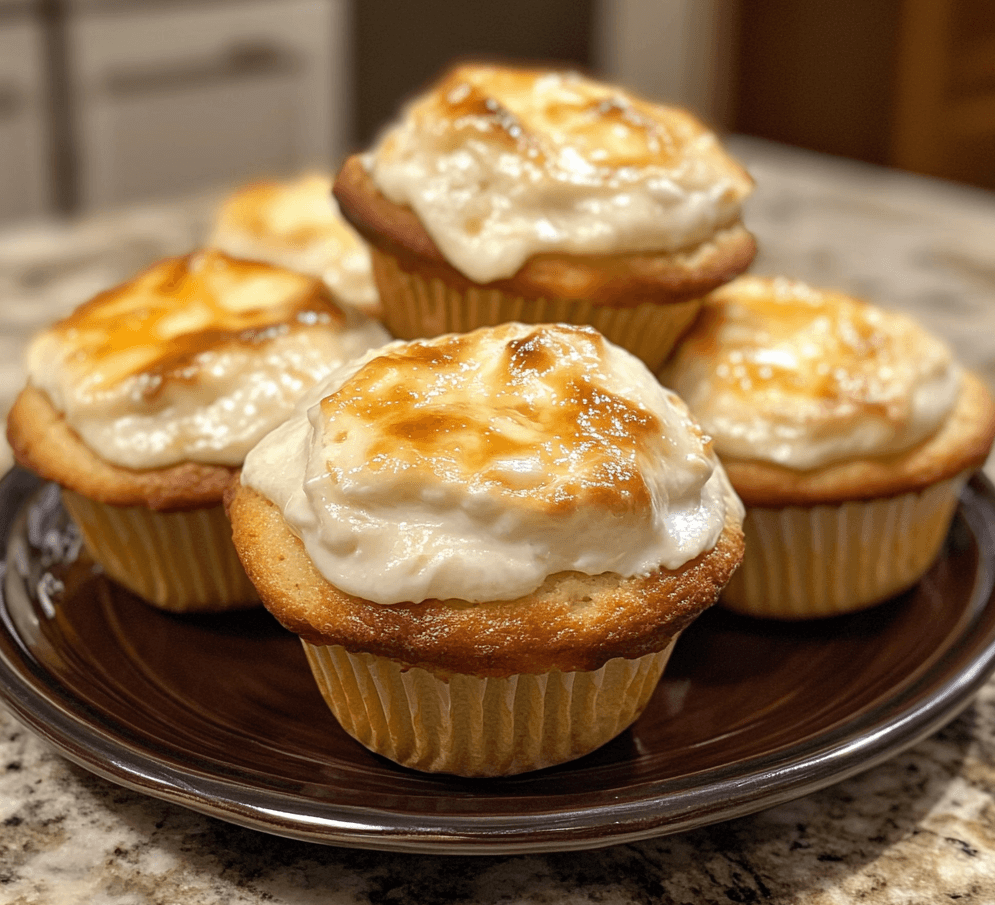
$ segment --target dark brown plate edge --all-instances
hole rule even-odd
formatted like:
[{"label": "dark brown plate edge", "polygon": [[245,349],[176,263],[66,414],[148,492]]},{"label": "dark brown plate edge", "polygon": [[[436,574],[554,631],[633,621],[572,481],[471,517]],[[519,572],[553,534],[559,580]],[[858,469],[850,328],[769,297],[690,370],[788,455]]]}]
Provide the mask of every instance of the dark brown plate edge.
[{"label": "dark brown plate edge", "polygon": [[[514,817],[444,818],[427,814],[414,818],[384,809],[336,806],[334,802],[308,800],[308,813],[301,812],[299,798],[256,788],[234,776],[211,773],[137,749],[108,725],[98,725],[73,709],[73,693],[34,669],[31,654],[21,643],[4,595],[0,592],[0,698],[15,718],[74,763],[114,783],[247,828],[315,843],[410,853],[491,855],[590,849],[675,833],[747,815],[808,794],[876,766],[932,734],[962,712],[995,669],[995,487],[980,473],[965,488],[958,511],[977,543],[979,557],[972,595],[963,605],[972,614],[956,642],[934,666],[878,708],[802,744],[684,777],[645,784],[637,798],[607,806],[540,810],[527,808]],[[0,480],[0,548],[5,550],[14,522],[42,482],[16,466]]]}]

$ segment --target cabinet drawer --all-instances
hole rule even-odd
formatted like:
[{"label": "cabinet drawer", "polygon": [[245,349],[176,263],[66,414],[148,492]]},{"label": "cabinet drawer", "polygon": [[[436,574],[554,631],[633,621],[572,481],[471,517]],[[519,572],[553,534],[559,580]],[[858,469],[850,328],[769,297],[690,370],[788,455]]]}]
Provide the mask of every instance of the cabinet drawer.
[{"label": "cabinet drawer", "polygon": [[52,203],[50,150],[48,142],[46,89],[42,35],[34,22],[16,19],[0,22],[0,222],[35,217],[48,211]]},{"label": "cabinet drawer", "polygon": [[310,166],[333,167],[348,146],[348,5],[345,0],[259,0],[192,6],[80,7],[70,18],[68,30],[77,152],[78,197],[84,210],[228,185],[260,175],[291,172]]}]

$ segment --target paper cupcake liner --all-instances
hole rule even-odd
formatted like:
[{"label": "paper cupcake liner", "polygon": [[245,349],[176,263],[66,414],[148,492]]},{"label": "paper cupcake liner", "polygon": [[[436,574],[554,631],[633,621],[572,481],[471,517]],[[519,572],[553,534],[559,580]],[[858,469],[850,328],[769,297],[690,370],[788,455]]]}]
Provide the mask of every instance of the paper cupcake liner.
[{"label": "paper cupcake liner", "polygon": [[351,654],[339,646],[318,646],[302,641],[314,675],[324,699],[345,731],[373,752],[416,770],[480,777],[509,775],[559,764],[591,752],[624,731],[642,712],[654,692],[677,637],[662,651],[633,660],[613,659],[596,671],[561,672],[493,678],[461,674],[438,675],[423,668],[409,668],[393,660],[364,653]]},{"label": "paper cupcake liner", "polygon": [[96,502],[64,488],[61,496],[66,509],[77,525],[88,552],[111,578],[157,607],[174,612],[211,612],[257,605],[258,597],[239,560],[231,539],[231,527],[221,505],[187,511],[162,513],[140,507],[118,507]]},{"label": "paper cupcake liner", "polygon": [[701,309],[701,300],[672,303],[645,303],[631,307],[597,305],[584,299],[554,299],[513,296],[494,289],[456,290],[437,278],[426,279],[401,269],[394,258],[375,249],[372,253],[374,274],[380,292],[383,323],[397,339],[425,338],[451,332],[464,333],[480,327],[516,321],[530,324],[551,323],[585,324],[593,327],[610,341],[636,355],[655,373]]},{"label": "paper cupcake liner", "polygon": [[774,509],[748,507],[745,521],[746,555],[719,600],[724,607],[747,615],[784,619],[805,619],[831,616],[856,611],[883,601],[913,586],[935,561],[947,534],[966,475],[957,476],[919,492],[870,501],[854,501],[836,505]]}]

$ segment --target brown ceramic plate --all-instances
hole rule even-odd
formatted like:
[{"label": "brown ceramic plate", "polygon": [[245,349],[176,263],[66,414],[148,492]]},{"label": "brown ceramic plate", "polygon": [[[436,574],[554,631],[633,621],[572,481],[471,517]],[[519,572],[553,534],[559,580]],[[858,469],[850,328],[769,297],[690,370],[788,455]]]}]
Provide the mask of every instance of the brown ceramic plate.
[{"label": "brown ceramic plate", "polygon": [[779,625],[747,620],[713,609],[687,630],[647,711],[628,732],[593,754],[558,768],[505,780],[471,781],[413,773],[373,755],[342,733],[316,692],[299,643],[262,611],[220,618],[177,618],[157,612],[112,584],[77,559],[56,490],[15,469],[0,482],[0,540],[8,549],[0,602],[0,697],[17,717],[73,761],[118,783],[232,822],[289,837],[366,848],[443,853],[501,853],[589,848],[674,832],[746,814],[813,791],[880,762],[939,728],[962,708],[995,668],[995,490],[980,476],[967,486],[942,556],[916,589],[867,613],[808,625]]}]

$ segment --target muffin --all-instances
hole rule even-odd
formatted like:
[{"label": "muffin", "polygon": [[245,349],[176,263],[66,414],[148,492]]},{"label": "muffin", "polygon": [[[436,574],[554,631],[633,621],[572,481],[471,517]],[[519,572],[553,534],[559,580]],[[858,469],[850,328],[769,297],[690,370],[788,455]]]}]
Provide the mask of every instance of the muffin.
[{"label": "muffin", "polygon": [[331,176],[309,173],[288,181],[266,180],[244,186],[227,198],[218,209],[208,245],[236,257],[262,261],[322,278],[338,300],[355,306],[375,317],[379,312],[379,298],[373,278],[369,247],[341,216],[331,190]]},{"label": "muffin", "polygon": [[311,405],[252,449],[227,498],[235,545],[264,604],[283,625],[300,636],[320,690],[342,727],[371,750],[409,768],[469,776],[507,775],[557,764],[590,752],[627,728],[645,708],[680,632],[715,600],[742,556],[742,509],[708,443],[679,400],[659,384],[639,361],[586,326],[508,324],[464,334],[389,344],[340,369],[310,394]]},{"label": "muffin", "polygon": [[34,338],[27,351],[28,382],[8,415],[8,437],[17,463],[62,486],[64,504],[79,527],[87,549],[109,576],[160,608],[178,611],[220,610],[259,602],[234,550],[222,502],[224,491],[249,448],[287,416],[300,394],[344,361],[388,340],[383,327],[355,310],[337,305],[321,280],[262,263],[237,260],[215,250],[160,261],[130,281],[99,295]]},{"label": "muffin", "polygon": [[948,347],[909,318],[837,292],[821,290],[788,279],[743,277],[709,295],[699,319],[661,374],[661,379],[682,396],[712,441],[746,507],[747,552],[742,567],[723,593],[723,603],[733,610],[756,616],[792,619],[828,616],[862,609],[892,597],[914,585],[935,560],[945,539],[963,484],[985,461],[995,436],[995,407],[982,381],[956,364]]},{"label": "muffin", "polygon": [[348,158],[335,179],[334,192],[344,216],[370,244],[385,322],[395,337],[409,339],[510,321],[588,323],[656,369],[700,307],[699,297],[745,270],[755,254],[755,241],[741,222],[741,208],[753,185],[749,176],[700,122],[685,110],[656,104],[574,72],[466,65],[455,68],[410,104],[370,151]]}]

